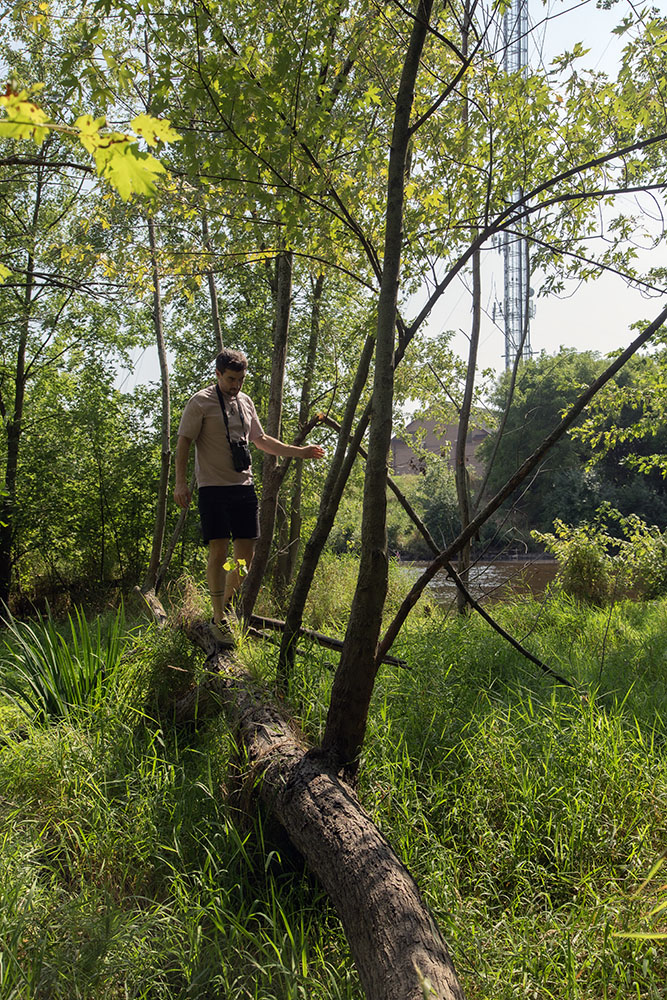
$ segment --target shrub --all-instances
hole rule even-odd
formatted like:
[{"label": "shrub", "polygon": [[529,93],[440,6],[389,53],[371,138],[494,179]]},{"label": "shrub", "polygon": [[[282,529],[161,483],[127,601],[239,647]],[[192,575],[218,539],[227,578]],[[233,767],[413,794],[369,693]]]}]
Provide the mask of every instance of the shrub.
[{"label": "shrub", "polygon": [[617,596],[631,592],[642,598],[654,598],[667,592],[667,539],[656,525],[649,526],[634,513],[626,517],[606,503],[601,505],[592,521],[585,521],[575,527],[566,524],[558,518],[554,522],[554,533],[532,532],[532,537],[543,544],[561,563],[558,578],[565,592],[578,599],[596,605],[603,605]]}]

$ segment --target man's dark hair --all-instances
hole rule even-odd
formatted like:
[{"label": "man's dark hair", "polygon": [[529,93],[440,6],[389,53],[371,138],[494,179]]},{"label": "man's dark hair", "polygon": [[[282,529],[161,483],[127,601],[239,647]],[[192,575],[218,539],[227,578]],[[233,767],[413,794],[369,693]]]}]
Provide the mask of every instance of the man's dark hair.
[{"label": "man's dark hair", "polygon": [[218,355],[216,359],[216,370],[222,374],[227,368],[237,372],[243,371],[244,373],[248,368],[248,363],[247,358],[243,351],[230,349],[223,349]]}]

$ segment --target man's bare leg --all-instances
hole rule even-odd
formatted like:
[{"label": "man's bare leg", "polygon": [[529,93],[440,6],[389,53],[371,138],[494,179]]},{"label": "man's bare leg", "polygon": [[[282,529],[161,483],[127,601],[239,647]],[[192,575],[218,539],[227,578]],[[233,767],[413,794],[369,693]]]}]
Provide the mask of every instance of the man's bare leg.
[{"label": "man's bare leg", "polygon": [[229,539],[225,538],[210,539],[208,546],[207,581],[211,597],[213,609],[213,619],[216,623],[223,619],[226,602],[226,596],[227,574],[223,567],[226,560],[229,547]]},{"label": "man's bare leg", "polygon": [[[256,539],[235,539],[233,544],[234,558],[237,563],[242,560],[245,561],[245,570],[249,570],[253,558]],[[227,573],[225,581],[224,596],[224,607],[228,606],[232,601],[241,584],[241,577],[236,566]]]}]

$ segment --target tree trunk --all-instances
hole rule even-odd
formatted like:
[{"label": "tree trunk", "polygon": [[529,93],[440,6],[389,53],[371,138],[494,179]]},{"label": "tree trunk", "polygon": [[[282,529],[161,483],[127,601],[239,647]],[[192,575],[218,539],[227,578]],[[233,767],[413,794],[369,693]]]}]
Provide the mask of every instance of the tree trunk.
[{"label": "tree trunk", "polygon": [[[293,578],[300,547],[302,518],[301,509],[303,474],[303,462],[297,462],[294,467],[289,516],[289,535],[285,550],[281,544],[281,553],[277,562],[276,589],[279,594],[285,594]],[[313,287],[310,334],[299,408],[299,427],[303,426],[309,417],[319,338],[321,300],[324,286],[324,275],[319,273]]]},{"label": "tree trunk", "polygon": [[[274,566],[273,581],[273,589],[278,605],[282,607],[287,591],[289,576],[288,571],[289,563],[290,525],[284,504],[279,498],[276,510],[276,524],[274,533],[277,543]],[[302,463],[297,461],[295,465],[295,472],[301,469]]]},{"label": "tree trunk", "polygon": [[[181,510],[168,545],[165,551],[155,577],[154,592],[158,593],[168,571],[171,560],[186,522],[188,510]],[[222,332],[220,322],[218,298],[214,272],[211,267],[207,273],[211,307],[211,322],[216,344],[217,353],[221,352],[223,348]],[[204,248],[212,254],[212,246],[205,210],[202,215],[202,231]],[[196,480],[193,474],[190,484],[190,492],[193,493],[196,485]]]},{"label": "tree trunk", "polygon": [[315,527],[306,545],[303,558],[292,593],[289,607],[286,616],[286,623],[280,652],[277,681],[279,689],[286,690],[294,655],[293,646],[302,622],[305,605],[321,554],[334,522],[342,494],[353,465],[357,449],[368,425],[369,409],[361,418],[351,445],[347,445],[357,407],[368,377],[368,373],[375,345],[375,339],[367,336],[361,355],[352,389],[348,398],[335,451],[322,492],[322,499]]},{"label": "tree trunk", "polygon": [[[213,267],[207,268],[207,276],[211,305],[211,315],[212,325],[218,355],[223,349],[223,341],[219,313],[219,307],[215,277]],[[206,211],[202,211],[202,228],[203,244],[205,249],[209,254],[213,253]]]},{"label": "tree trunk", "polygon": [[[291,307],[293,256],[292,251],[281,253],[276,260],[275,322],[274,328],[271,384],[266,429],[269,435],[280,439],[284,380]],[[276,456],[264,454],[262,465],[262,491],[260,513],[260,533],[250,570],[243,583],[240,601],[240,609],[243,616],[248,617],[252,613],[268,563],[274,531],[279,490],[284,474],[278,468]]]},{"label": "tree trunk", "polygon": [[155,588],[165,531],[167,505],[171,460],[170,437],[170,398],[169,371],[164,332],[160,282],[155,234],[154,220],[150,216],[147,221],[151,255],[153,290],[153,319],[160,367],[162,396],[161,417],[161,469],[158,490],[151,554],[142,589],[147,590]]},{"label": "tree trunk", "polygon": [[[470,522],[471,508],[469,482],[465,451],[469,430],[476,371],[481,319],[481,282],[480,251],[476,250],[472,259],[472,282],[473,316],[464,395],[459,416],[458,433],[455,449],[455,479],[460,523],[463,530]],[[459,554],[458,574],[467,588],[469,581],[471,540],[468,539]],[[466,613],[470,606],[460,588],[457,592],[457,606],[460,613]]]},{"label": "tree trunk", "polygon": [[[465,458],[466,441],[469,431],[470,417],[475,380],[481,320],[481,251],[477,247],[472,256],[472,324],[464,394],[459,417],[454,466],[460,525],[463,530],[469,524],[471,507],[470,488]],[[471,12],[471,0],[465,0],[461,37],[461,49],[464,59],[468,58],[469,46],[469,36],[472,25]],[[469,538],[459,553],[458,566],[458,573],[465,587],[468,588],[471,553],[471,542]],[[466,79],[462,83],[463,105],[462,112],[463,128],[467,129],[469,118],[469,104]],[[470,607],[462,589],[457,589],[457,606],[459,613],[466,614]]]},{"label": "tree trunk", "polygon": [[463,1000],[464,996],[444,940],[415,883],[349,787],[336,774],[326,755],[307,749],[277,707],[266,704],[250,676],[215,651],[206,625],[188,629],[191,638],[209,652],[209,667],[214,671],[201,686],[180,698],[175,705],[177,723],[207,715],[223,706],[246,752],[249,769],[263,805],[278,820],[312,872],[319,878],[339,914],[367,1000],[424,1000],[428,995],[441,1000]]},{"label": "tree trunk", "polygon": [[[18,480],[18,466],[22,434],[26,384],[26,358],[34,289],[34,252],[31,244],[27,258],[23,313],[16,356],[14,383],[14,396],[12,410],[8,417],[2,414],[6,425],[6,442],[7,452],[3,490],[0,499],[0,607],[9,605],[12,574]],[[31,240],[35,240],[41,207],[44,180],[42,169],[38,167],[37,180],[30,234]]]},{"label": "tree trunk", "polygon": [[13,412],[7,423],[6,435],[7,443],[7,454],[4,484],[4,494],[0,508],[0,605],[9,605],[13,559],[14,527],[17,498],[17,479],[25,396],[25,357],[30,318],[30,308],[33,284],[33,259],[30,255],[26,274],[25,309],[16,357],[15,386]]},{"label": "tree trunk", "polygon": [[387,585],[388,564],[386,530],[386,503],[387,459],[391,441],[394,367],[394,346],[403,226],[404,189],[410,136],[410,119],[414,97],[414,90],[432,7],[432,0],[420,0],[414,22],[402,72],[396,103],[389,165],[383,271],[378,305],[377,338],[371,424],[364,491],[361,562],[341,659],[334,681],[323,741],[323,748],[351,775],[357,771],[359,754],[365,735],[367,714],[376,674],[376,652]]}]

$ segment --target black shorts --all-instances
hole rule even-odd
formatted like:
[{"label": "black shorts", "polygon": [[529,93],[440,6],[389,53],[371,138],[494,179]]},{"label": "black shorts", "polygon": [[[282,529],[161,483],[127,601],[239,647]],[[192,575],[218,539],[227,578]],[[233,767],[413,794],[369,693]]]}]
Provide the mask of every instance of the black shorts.
[{"label": "black shorts", "polygon": [[205,543],[218,538],[255,539],[259,537],[258,501],[253,484],[246,486],[210,486],[198,488],[198,501],[203,539]]}]

